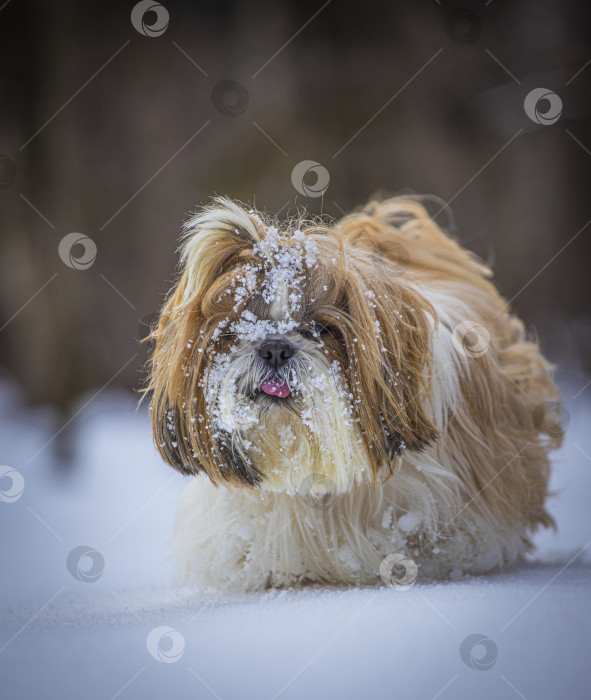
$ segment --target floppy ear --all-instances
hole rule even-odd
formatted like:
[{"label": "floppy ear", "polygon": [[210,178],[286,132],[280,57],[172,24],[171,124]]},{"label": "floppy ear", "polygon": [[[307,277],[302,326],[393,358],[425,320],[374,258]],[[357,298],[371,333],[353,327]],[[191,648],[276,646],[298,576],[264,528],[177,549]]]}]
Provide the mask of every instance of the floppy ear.
[{"label": "floppy ear", "polygon": [[198,444],[197,431],[190,419],[195,417],[195,397],[199,395],[198,384],[206,363],[205,353],[197,351],[198,337],[212,333],[206,311],[207,301],[216,287],[216,283],[236,262],[239,257],[252,251],[253,246],[259,242],[264,232],[263,223],[257,215],[251,214],[235,203],[225,198],[218,198],[209,206],[191,218],[184,227],[181,249],[181,275],[160,312],[158,326],[150,336],[155,342],[150,361],[149,383],[145,391],[151,393],[152,426],[155,444],[163,459],[173,467],[186,474],[194,474],[205,469],[214,481],[218,469],[210,467],[214,460],[206,445]]},{"label": "floppy ear", "polygon": [[236,203],[226,198],[221,197],[213,200],[212,205],[193,216],[184,226],[181,249],[181,262],[183,290],[181,298],[176,301],[183,306],[202,296],[211,283],[233,265],[237,257],[246,251],[250,251],[261,239],[264,235],[263,223],[257,214],[250,213]]},{"label": "floppy ear", "polygon": [[373,274],[371,305],[367,303],[362,274],[349,279],[347,305],[353,338],[346,339],[352,359],[350,382],[353,392],[359,391],[357,410],[372,449],[379,457],[380,463],[386,455],[390,462],[405,448],[411,451],[421,451],[437,440],[437,430],[425,411],[424,396],[428,383],[431,329],[428,316],[431,309],[417,294],[388,278],[388,274],[372,271],[366,275]]}]

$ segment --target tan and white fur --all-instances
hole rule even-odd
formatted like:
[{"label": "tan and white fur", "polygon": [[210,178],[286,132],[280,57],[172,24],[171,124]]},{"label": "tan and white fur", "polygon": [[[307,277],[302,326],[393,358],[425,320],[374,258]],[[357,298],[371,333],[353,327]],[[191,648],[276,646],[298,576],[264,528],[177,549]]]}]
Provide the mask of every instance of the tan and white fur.
[{"label": "tan and white fur", "polygon": [[380,582],[380,563],[397,552],[416,563],[420,577],[434,578],[483,573],[516,562],[531,546],[530,537],[537,527],[553,524],[545,508],[549,470],[548,452],[561,443],[561,430],[546,420],[560,400],[547,363],[493,286],[489,269],[441,231],[417,198],[407,197],[377,201],[329,226],[301,219],[283,224],[222,197],[189,219],[182,239],[180,275],[162,310],[154,338],[149,386],[155,443],[165,461],[191,477],[182,494],[175,541],[184,579],[202,590],[257,589],[315,583],[365,585]]}]

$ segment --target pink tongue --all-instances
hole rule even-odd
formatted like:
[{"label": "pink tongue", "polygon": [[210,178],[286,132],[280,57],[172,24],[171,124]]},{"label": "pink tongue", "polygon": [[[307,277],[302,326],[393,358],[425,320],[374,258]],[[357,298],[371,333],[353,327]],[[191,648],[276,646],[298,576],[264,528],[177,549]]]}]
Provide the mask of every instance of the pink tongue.
[{"label": "pink tongue", "polygon": [[290,393],[290,387],[286,381],[279,382],[275,380],[265,380],[261,385],[260,389],[266,393],[266,394],[283,398],[287,397]]}]

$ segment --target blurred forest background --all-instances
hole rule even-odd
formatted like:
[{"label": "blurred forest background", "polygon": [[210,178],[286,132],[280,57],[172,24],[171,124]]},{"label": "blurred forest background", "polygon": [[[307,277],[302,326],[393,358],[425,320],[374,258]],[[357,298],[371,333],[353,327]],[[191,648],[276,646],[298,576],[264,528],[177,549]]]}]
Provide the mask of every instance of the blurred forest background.
[{"label": "blurred forest background", "polygon": [[[467,246],[494,265],[500,289],[530,326],[535,326],[550,357],[572,373],[591,370],[590,290],[591,216],[591,24],[585,2],[536,0],[449,3],[442,0],[403,2],[292,0],[205,3],[163,0],[164,12],[155,2],[132,24],[134,2],[0,1],[0,368],[23,385],[28,401],[68,408],[81,394],[106,385],[138,388],[147,348],[137,342],[173,280],[178,233],[188,213],[215,194],[229,195],[285,216],[304,206],[311,213],[337,217],[377,192],[432,193],[451,205],[437,217]],[[539,86],[555,93],[562,100],[562,113],[553,125],[538,124],[523,111],[526,94]],[[293,167],[307,159],[322,164],[331,180],[322,198],[299,194],[292,183]],[[96,260],[83,269],[72,268],[59,256],[59,242],[72,231],[88,237],[96,244]],[[78,243],[71,254],[80,259],[86,250]]]}]

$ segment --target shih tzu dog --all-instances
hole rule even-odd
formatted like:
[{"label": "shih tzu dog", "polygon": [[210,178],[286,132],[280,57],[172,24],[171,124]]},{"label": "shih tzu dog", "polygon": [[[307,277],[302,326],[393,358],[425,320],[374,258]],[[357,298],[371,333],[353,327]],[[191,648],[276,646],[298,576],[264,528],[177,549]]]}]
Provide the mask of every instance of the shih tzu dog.
[{"label": "shih tzu dog", "polygon": [[183,238],[180,276],[161,312],[154,339],[149,386],[155,443],[164,460],[192,478],[183,491],[175,541],[186,580],[203,590],[256,589],[313,583],[368,585],[384,580],[384,565],[403,564],[402,582],[415,577],[437,578],[487,572],[515,561],[531,547],[530,536],[538,526],[553,524],[544,506],[549,475],[548,451],[560,444],[561,432],[556,419],[560,399],[548,365],[489,280],[490,270],[441,231],[416,197],[402,197],[373,202],[330,226],[302,219],[284,224],[222,197],[187,221]]}]

